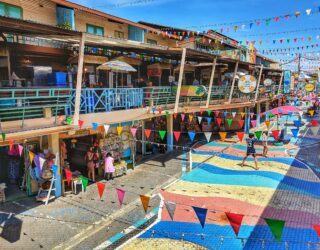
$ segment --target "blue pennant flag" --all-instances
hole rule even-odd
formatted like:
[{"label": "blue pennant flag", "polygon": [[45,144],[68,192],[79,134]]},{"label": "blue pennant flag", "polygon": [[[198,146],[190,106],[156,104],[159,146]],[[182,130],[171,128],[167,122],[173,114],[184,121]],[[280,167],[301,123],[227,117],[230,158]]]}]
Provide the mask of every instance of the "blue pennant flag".
[{"label": "blue pennant flag", "polygon": [[226,110],[224,113],[224,117],[225,117],[229,114],[228,113]]},{"label": "blue pennant flag", "polygon": [[278,113],[282,113],[282,110],[280,109],[278,109]]},{"label": "blue pennant flag", "polygon": [[300,129],[291,129],[292,135],[293,133],[294,138],[297,138],[299,130]]},{"label": "blue pennant flag", "polygon": [[289,117],[292,117],[293,113],[294,112],[290,111],[288,113]]},{"label": "blue pennant flag", "polygon": [[198,207],[194,207],[193,205],[193,208],[195,212],[202,227],[203,229],[204,227],[207,213],[207,209]]},{"label": "blue pennant flag", "polygon": [[58,166],[56,165],[52,165],[51,167],[53,174],[53,175],[55,178],[57,174]]},{"label": "blue pennant flag", "polygon": [[97,131],[98,123],[92,123],[92,128],[93,126],[94,131]]},{"label": "blue pennant flag", "polygon": [[194,132],[188,132],[189,137],[191,141],[193,141],[195,137],[196,133]]},{"label": "blue pennant flag", "polygon": [[156,108],[154,107],[152,107],[152,113],[154,114],[156,110]]},{"label": "blue pennant flag", "polygon": [[298,129],[300,127],[301,123],[301,121],[300,120],[296,120],[295,119],[294,124]]},{"label": "blue pennant flag", "polygon": [[207,121],[209,125],[210,124],[212,119],[211,117],[207,117]]}]

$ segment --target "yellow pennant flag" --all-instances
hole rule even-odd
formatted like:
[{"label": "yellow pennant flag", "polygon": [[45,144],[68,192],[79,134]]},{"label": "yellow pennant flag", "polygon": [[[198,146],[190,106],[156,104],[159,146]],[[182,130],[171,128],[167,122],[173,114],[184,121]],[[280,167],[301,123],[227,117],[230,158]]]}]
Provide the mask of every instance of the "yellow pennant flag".
[{"label": "yellow pennant flag", "polygon": [[219,132],[219,134],[222,142],[223,141],[224,141],[227,135],[227,132]]},{"label": "yellow pennant flag", "polygon": [[122,132],[123,128],[124,127],[119,126],[121,127],[117,127],[117,134],[120,136]]},{"label": "yellow pennant flag", "polygon": [[314,116],[314,110],[309,110],[309,112],[310,116]]},{"label": "yellow pennant flag", "polygon": [[240,112],[242,119],[244,118],[245,114],[244,112]]},{"label": "yellow pennant flag", "polygon": [[189,115],[189,121],[191,122],[193,119],[193,115]]},{"label": "yellow pennant flag", "polygon": [[33,152],[29,151],[29,159],[31,164],[32,164],[34,157],[35,156]]},{"label": "yellow pennant flag", "polygon": [[150,199],[150,196],[142,195],[140,195],[140,198],[145,212],[147,213],[149,203]]},{"label": "yellow pennant flag", "polygon": [[270,121],[268,119],[267,121],[265,121],[266,126],[269,130],[270,125]]}]

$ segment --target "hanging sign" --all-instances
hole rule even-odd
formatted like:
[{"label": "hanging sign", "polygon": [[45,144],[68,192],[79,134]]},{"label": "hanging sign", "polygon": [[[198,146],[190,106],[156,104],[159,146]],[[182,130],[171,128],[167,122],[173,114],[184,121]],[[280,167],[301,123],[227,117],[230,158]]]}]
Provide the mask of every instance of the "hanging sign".
[{"label": "hanging sign", "polygon": [[269,87],[267,86],[271,86],[273,82],[272,81],[272,80],[268,78],[264,80],[264,86]]},{"label": "hanging sign", "polygon": [[307,92],[311,92],[314,91],[315,87],[313,84],[310,83],[305,85],[305,89]]},{"label": "hanging sign", "polygon": [[250,75],[246,75],[244,76],[243,76],[239,79],[238,84],[239,90],[243,93],[250,93],[254,91],[256,87],[257,83],[257,81],[255,77]]},{"label": "hanging sign", "polygon": [[283,92],[286,94],[290,93],[291,76],[291,71],[287,70],[285,71],[284,72],[284,81],[283,88],[284,86]]},{"label": "hanging sign", "polygon": [[[181,89],[180,96],[193,97],[201,97],[206,95],[207,94],[207,90],[205,86],[201,85],[193,86],[195,85],[185,85],[187,86],[182,86]],[[173,94],[176,94],[177,88],[178,87],[173,87],[172,90]]]}]

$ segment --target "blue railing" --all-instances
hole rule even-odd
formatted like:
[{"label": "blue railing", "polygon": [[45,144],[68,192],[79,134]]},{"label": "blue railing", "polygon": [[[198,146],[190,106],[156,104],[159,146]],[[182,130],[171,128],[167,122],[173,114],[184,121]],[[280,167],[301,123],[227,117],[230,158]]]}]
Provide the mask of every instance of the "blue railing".
[{"label": "blue railing", "polygon": [[[81,95],[80,108],[80,113],[86,114],[90,113],[107,112],[113,111],[115,110],[130,109],[142,107],[143,103],[143,89],[139,88],[99,88],[91,89],[82,89]],[[66,115],[70,115],[74,113],[75,94],[75,90],[73,90],[67,106],[66,111]]]}]

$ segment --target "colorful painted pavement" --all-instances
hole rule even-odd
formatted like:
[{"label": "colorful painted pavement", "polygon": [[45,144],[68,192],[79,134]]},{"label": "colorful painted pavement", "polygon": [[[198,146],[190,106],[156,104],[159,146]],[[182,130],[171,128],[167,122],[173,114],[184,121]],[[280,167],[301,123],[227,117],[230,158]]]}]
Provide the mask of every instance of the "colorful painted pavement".
[{"label": "colorful painted pavement", "polygon": [[[285,153],[285,147],[270,147],[270,158],[259,157],[258,161],[260,170],[253,170],[254,164],[252,159],[248,161],[245,167],[241,168],[240,164],[246,149],[244,144],[233,144],[215,142],[210,143],[196,147],[193,153],[193,170],[182,176],[180,180],[161,192],[164,200],[176,203],[176,209],[173,222],[167,210],[163,208],[160,222],[151,227],[134,240],[127,244],[124,249],[151,249],[149,243],[152,244],[152,249],[285,249],[320,249],[320,239],[311,225],[320,223],[320,181],[308,167],[298,160],[288,157]],[[280,242],[276,241],[270,229],[263,218],[270,218],[286,221]],[[231,212],[245,215],[237,238],[224,212]],[[208,209],[205,226],[202,228],[192,206]]]}]

